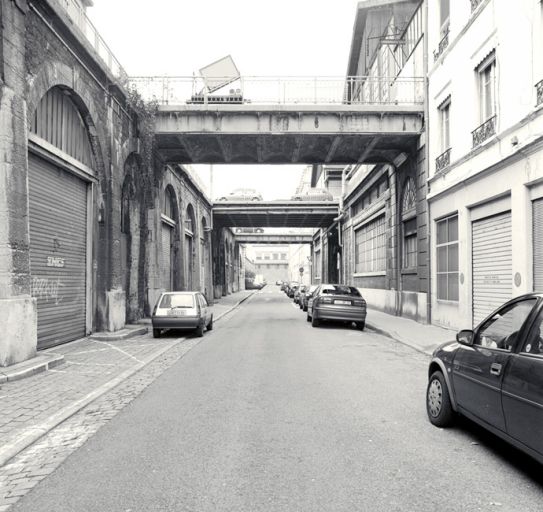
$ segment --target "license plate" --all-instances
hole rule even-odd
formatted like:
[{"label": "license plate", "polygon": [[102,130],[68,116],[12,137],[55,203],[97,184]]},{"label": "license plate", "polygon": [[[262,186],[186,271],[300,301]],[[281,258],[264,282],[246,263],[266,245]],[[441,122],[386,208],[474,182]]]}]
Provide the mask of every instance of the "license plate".
[{"label": "license plate", "polygon": [[351,305],[351,303],[350,301],[340,300],[335,300],[334,302],[335,304],[344,305]]},{"label": "license plate", "polygon": [[171,315],[176,316],[182,316],[186,315],[186,311],[182,309],[171,309],[170,312]]}]

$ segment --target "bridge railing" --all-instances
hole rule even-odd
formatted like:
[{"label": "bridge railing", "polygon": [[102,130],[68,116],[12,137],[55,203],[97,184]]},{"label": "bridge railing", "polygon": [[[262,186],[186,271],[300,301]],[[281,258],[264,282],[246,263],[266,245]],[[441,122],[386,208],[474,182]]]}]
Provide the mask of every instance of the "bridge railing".
[{"label": "bridge railing", "polygon": [[[362,76],[340,77],[265,77],[245,76],[234,80],[224,77],[224,83],[230,82],[221,89],[208,94],[204,78],[200,77],[152,76],[154,77],[129,77],[129,87],[134,88],[146,99],[154,100],[163,105],[204,104],[309,105],[363,104],[370,105],[405,105],[422,104],[424,95],[424,79],[420,77],[376,77]],[[220,81],[222,77],[213,77],[213,82]]]},{"label": "bridge railing", "polygon": [[80,3],[74,0],[59,0],[66,13],[73,23],[83,34],[87,40],[115,78],[124,84],[128,77],[126,72],[86,14],[85,10]]}]

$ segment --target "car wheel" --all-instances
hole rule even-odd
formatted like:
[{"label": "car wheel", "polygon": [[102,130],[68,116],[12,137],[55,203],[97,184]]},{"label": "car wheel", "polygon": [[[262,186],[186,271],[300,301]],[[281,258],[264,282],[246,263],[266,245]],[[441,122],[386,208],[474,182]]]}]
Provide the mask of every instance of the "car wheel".
[{"label": "car wheel", "polygon": [[312,327],[318,327],[320,324],[320,320],[314,317],[312,317]]},{"label": "car wheel", "polygon": [[257,197],[254,197],[250,200],[254,201],[258,201],[261,200]]},{"label": "car wheel", "polygon": [[201,324],[196,328],[195,333],[197,337],[203,337],[204,333],[204,324]]},{"label": "car wheel", "polygon": [[364,330],[365,326],[365,322],[356,322],[355,324],[357,329],[358,329],[362,331]]},{"label": "car wheel", "polygon": [[207,328],[209,331],[213,330],[213,316],[211,316],[211,319],[207,327]]},{"label": "car wheel", "polygon": [[433,425],[440,427],[445,427],[449,426],[453,423],[454,413],[451,403],[448,388],[443,375],[441,371],[435,371],[430,377],[427,389],[426,400],[427,413],[430,421]]},{"label": "car wheel", "polygon": [[306,318],[307,322],[311,322],[311,316],[308,314],[310,313],[308,313]]},{"label": "car wheel", "polygon": [[161,333],[160,329],[157,328],[153,328],[153,338],[159,338]]},{"label": "car wheel", "polygon": [[307,306],[304,306],[303,309],[304,312],[307,312],[308,310]]},{"label": "car wheel", "polygon": [[299,303],[299,308],[303,310],[303,306],[302,303]]}]

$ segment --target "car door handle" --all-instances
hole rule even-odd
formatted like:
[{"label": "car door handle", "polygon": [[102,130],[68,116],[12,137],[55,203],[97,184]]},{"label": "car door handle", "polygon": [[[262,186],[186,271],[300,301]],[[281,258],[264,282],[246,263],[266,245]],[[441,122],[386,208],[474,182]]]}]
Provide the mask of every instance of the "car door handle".
[{"label": "car door handle", "polygon": [[496,363],[492,363],[490,367],[490,373],[493,375],[499,376],[501,372],[502,368],[502,364]]}]

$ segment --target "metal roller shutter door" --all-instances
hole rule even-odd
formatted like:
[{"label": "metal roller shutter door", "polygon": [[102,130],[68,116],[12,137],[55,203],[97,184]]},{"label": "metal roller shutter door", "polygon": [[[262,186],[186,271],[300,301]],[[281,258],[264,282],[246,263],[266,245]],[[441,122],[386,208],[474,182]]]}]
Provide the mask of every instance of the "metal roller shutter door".
[{"label": "metal roller shutter door", "polygon": [[543,199],[539,199],[532,202],[533,220],[533,290],[539,292],[543,292]]},{"label": "metal roller shutter door", "polygon": [[473,247],[472,251],[473,265],[473,326],[475,326],[493,311],[512,297],[512,250],[511,227],[511,213],[507,212],[473,222],[472,227],[472,241]]},{"label": "metal roller shutter door", "polygon": [[162,227],[162,287],[167,291],[171,291],[171,236],[172,228],[163,222]]},{"label": "metal roller shutter door", "polygon": [[38,328],[38,348],[44,348],[74,340],[86,336],[86,274],[87,252],[87,185],[84,181],[54,165],[30,154],[29,159],[29,217],[30,239],[30,266],[32,294],[37,300]]}]

